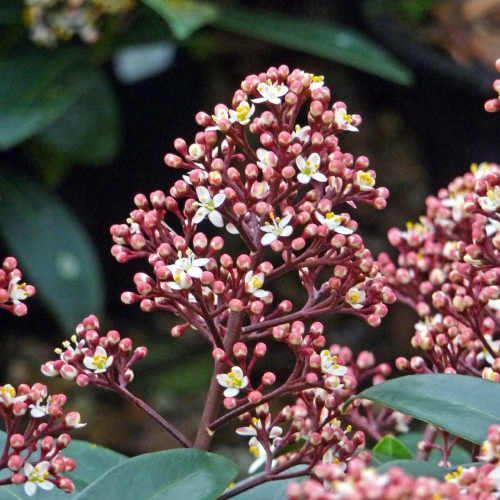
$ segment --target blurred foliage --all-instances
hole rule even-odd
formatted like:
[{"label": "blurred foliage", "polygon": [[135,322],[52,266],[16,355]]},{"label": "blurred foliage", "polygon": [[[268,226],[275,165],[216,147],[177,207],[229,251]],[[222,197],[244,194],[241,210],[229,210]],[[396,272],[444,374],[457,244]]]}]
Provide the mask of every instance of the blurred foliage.
[{"label": "blurred foliage", "polygon": [[374,16],[387,15],[392,15],[410,24],[420,24],[428,19],[430,11],[443,0],[366,0],[365,5],[366,12],[370,15]]}]

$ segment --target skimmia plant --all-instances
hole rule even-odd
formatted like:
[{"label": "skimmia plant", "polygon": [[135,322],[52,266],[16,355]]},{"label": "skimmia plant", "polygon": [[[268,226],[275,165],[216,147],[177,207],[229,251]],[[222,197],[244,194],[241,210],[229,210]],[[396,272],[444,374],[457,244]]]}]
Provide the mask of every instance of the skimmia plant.
[{"label": "skimmia plant", "polygon": [[[200,111],[195,119],[203,129],[191,144],[180,138],[173,143],[177,153],[165,155],[166,166],[182,171],[169,191],[135,195],[135,208],[125,223],[111,226],[113,256],[121,263],[143,258],[146,269],[134,276],[135,290],[122,293],[124,304],[137,304],[145,312],[167,311],[179,318],[170,335],[200,335],[213,355],[213,370],[196,436],[187,436],[146,403],[129,392],[134,363],[148,354],[145,346],[136,347],[114,330],[102,333],[97,316],[88,316],[76,327],[76,335],[56,349],[57,358],[42,365],[42,374],[72,380],[81,387],[96,386],[115,391],[147,414],[178,441],[181,449],[129,458],[114,456],[101,467],[106,451],[100,448],[81,460],[101,470],[79,477],[74,460],[59,453],[71,443],[67,433],[54,439],[51,434],[82,426],[78,413],[63,414],[64,395],[50,396],[42,384],[1,387],[0,408],[7,428],[1,464],[8,472],[2,484],[24,484],[26,494],[55,487],[70,492],[77,486],[76,498],[178,498],[183,492],[193,499],[279,497],[293,499],[436,498],[488,499],[500,496],[500,401],[500,356],[500,238],[500,168],[493,164],[478,165],[427,202],[427,215],[404,231],[392,229],[388,237],[399,253],[396,265],[386,253],[375,260],[361,238],[352,215],[360,202],[383,210],[389,190],[376,186],[376,175],[365,156],[356,158],[340,149],[339,138],[343,132],[357,132],[362,119],[332,98],[322,77],[282,66],[245,78],[230,105],[217,104],[212,115]],[[328,343],[330,314],[355,315],[372,327],[378,326],[397,297],[421,315],[412,343],[424,356],[397,360],[397,367],[413,375],[386,381],[391,366],[377,363],[370,351],[355,354],[350,348]],[[228,460],[208,452],[214,434],[235,429],[255,457],[245,481],[230,485],[238,469]],[[0,278],[0,307],[20,316],[28,312],[22,301],[36,292],[22,282],[15,259],[6,258]],[[418,440],[417,458],[427,459],[432,449],[440,452],[439,466],[416,459],[395,433],[406,434],[412,415],[429,423]],[[263,370],[273,366],[276,344],[285,345],[295,360],[286,374]],[[470,449],[468,461],[454,459],[453,451],[460,437],[483,446]],[[278,284],[285,279],[301,292],[282,298]],[[30,418],[23,434],[15,432],[17,424],[24,415]],[[499,99],[486,103],[489,111],[500,110]],[[373,451],[365,450],[365,440],[377,443]],[[357,385],[372,386],[358,394]],[[225,247],[240,250],[226,253]]]}]

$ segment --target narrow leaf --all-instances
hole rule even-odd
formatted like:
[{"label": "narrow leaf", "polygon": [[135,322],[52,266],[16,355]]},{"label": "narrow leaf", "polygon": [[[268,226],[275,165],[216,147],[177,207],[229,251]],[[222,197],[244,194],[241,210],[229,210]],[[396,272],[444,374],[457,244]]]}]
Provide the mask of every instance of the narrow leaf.
[{"label": "narrow leaf", "polygon": [[19,261],[21,270],[25,273],[26,277],[37,289],[37,294],[45,303],[62,327],[69,331],[73,331],[76,325],[89,313],[98,314],[102,311],[104,296],[104,287],[102,273],[95,249],[84,228],[75,216],[55,196],[41,188],[38,184],[12,172],[5,172],[0,178],[0,235],[9,247],[12,253]]},{"label": "narrow leaf", "polygon": [[464,375],[444,374],[424,374],[407,376],[387,381],[372,387],[351,398],[344,404],[344,408],[355,399],[367,399],[435,425],[451,433],[472,442],[480,444],[486,439],[488,427],[493,424],[500,424],[500,384],[484,379]]},{"label": "narrow leaf", "polygon": [[229,7],[220,8],[218,17],[215,22],[216,26],[236,33],[276,44],[357,68],[403,85],[410,85],[413,81],[413,74],[374,41],[361,34],[343,26],[330,23],[322,23],[315,20],[304,20],[270,12],[259,12],[255,10]]},{"label": "narrow leaf", "polygon": [[8,149],[40,131],[59,117],[92,88],[94,82],[90,64],[82,62],[81,57],[77,51],[61,49],[54,51],[39,49],[23,55],[11,57],[1,62],[0,67],[0,129],[0,149]]},{"label": "narrow leaf", "polygon": [[152,500],[177,500],[181,499],[198,500],[214,500],[224,491],[237,474],[238,468],[233,462],[221,456],[194,449],[178,449],[141,455],[128,460],[112,469],[75,497],[75,500],[101,500],[105,498]]},{"label": "narrow leaf", "polygon": [[197,30],[205,25],[213,22],[218,14],[216,8],[208,3],[191,0],[185,0],[181,2],[174,0],[141,0],[147,5],[157,12],[161,16],[165,19],[175,38],[182,41],[188,38]]},{"label": "narrow leaf", "polygon": [[392,457],[398,459],[412,459],[413,457],[412,453],[409,451],[403,443],[393,436],[389,435],[385,436],[374,446],[373,451],[381,453]]}]

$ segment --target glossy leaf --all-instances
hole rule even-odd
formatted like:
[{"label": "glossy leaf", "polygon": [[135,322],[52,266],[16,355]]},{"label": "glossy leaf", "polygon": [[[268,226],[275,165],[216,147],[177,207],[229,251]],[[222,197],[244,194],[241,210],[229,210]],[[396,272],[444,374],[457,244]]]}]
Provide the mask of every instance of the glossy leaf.
[{"label": "glossy leaf", "polygon": [[203,26],[214,21],[217,15],[216,7],[208,3],[191,0],[185,0],[181,2],[174,0],[142,0],[144,4],[149,6],[165,19],[173,34],[177,40],[184,40],[188,38],[197,30]]},{"label": "glossy leaf", "polygon": [[83,226],[67,207],[52,194],[42,189],[38,184],[11,171],[7,172],[3,169],[0,178],[0,235],[18,261],[27,281],[37,287],[37,296],[43,300],[61,326],[69,332],[74,331],[75,326],[88,314],[99,314],[102,310],[104,298],[104,284],[101,269],[95,249]]},{"label": "glossy leaf", "polygon": [[449,432],[472,442],[480,444],[486,439],[488,427],[493,424],[500,424],[500,384],[480,378],[462,375],[444,374],[426,374],[422,375],[412,375],[390,380],[369,388],[346,402],[344,408],[354,399],[367,399],[440,427]]},{"label": "glossy leaf", "polygon": [[387,462],[377,467],[378,472],[381,474],[385,473],[389,468],[397,466],[403,468],[407,473],[416,478],[420,476],[433,477],[443,481],[445,475],[449,473],[449,470],[427,462],[418,460],[395,460],[393,461]]},{"label": "glossy leaf", "polygon": [[38,49],[23,55],[10,57],[0,63],[0,123],[0,149],[8,149],[37,133],[57,119],[82,97],[90,91],[95,84],[94,74],[89,63],[85,63],[77,51],[61,49],[54,51]]},{"label": "glossy leaf", "polygon": [[388,435],[385,436],[374,446],[373,451],[380,453],[399,459],[412,459],[413,457],[412,453],[409,451],[403,443],[393,436]]},{"label": "glossy leaf", "polygon": [[360,69],[397,83],[409,86],[413,81],[413,74],[374,41],[361,34],[343,26],[332,23],[322,23],[315,20],[308,20],[290,17],[270,12],[260,12],[256,10],[226,7],[220,9],[215,25],[223,29],[232,31],[239,35],[243,35],[279,45]]},{"label": "glossy leaf", "polygon": [[[111,161],[117,153],[120,145],[121,132],[120,127],[120,112],[118,103],[114,93],[104,73],[92,67],[86,72],[87,90],[81,95],[56,119],[36,136],[37,141],[63,153],[79,163],[94,164],[101,164]],[[50,169],[50,162],[46,165]]]},{"label": "glossy leaf", "polygon": [[113,499],[168,500],[188,499],[193,500],[214,500],[224,491],[237,474],[238,468],[236,464],[221,456],[194,449],[176,449],[137,456],[113,468],[83,491],[76,496],[74,500],[101,500],[105,498]]}]

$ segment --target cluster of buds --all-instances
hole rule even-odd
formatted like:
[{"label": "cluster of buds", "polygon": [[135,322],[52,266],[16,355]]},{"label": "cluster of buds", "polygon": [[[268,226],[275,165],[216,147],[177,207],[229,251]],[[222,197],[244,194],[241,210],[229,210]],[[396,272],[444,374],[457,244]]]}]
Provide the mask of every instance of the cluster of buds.
[{"label": "cluster of buds", "polygon": [[[77,463],[71,458],[67,458],[61,453],[69,444],[71,440],[70,436],[63,432],[85,426],[80,421],[80,415],[76,412],[63,413],[62,408],[66,401],[65,394],[48,395],[47,387],[36,382],[31,388],[23,383],[16,389],[8,384],[0,387],[0,415],[6,426],[6,445],[0,461],[0,470],[13,472],[8,476],[4,473],[0,485],[15,484],[24,486],[25,492],[31,496],[36,492],[37,487],[47,490],[57,487],[70,494],[74,489],[74,483],[60,473],[73,471]],[[23,428],[23,433],[16,432],[24,416],[29,416],[29,420]],[[52,436],[62,432],[56,439]],[[35,458],[33,454],[39,450]]]},{"label": "cluster of buds", "polygon": [[107,15],[122,15],[130,10],[134,5],[134,0],[24,0],[25,6],[23,14],[24,23],[28,26],[30,33],[30,38],[39,45],[50,47],[56,46],[59,41],[67,41],[77,35],[83,43],[94,44],[99,38],[99,25],[102,18]]},{"label": "cluster of buds", "polygon": [[117,330],[112,330],[101,336],[99,332],[99,322],[96,316],[92,315],[83,320],[76,328],[76,333],[70,341],[63,342],[63,349],[59,348],[55,350],[61,359],[46,362],[41,368],[43,374],[50,377],[61,377],[69,380],[73,380],[81,387],[92,385],[110,388],[124,388],[134,379],[134,374],[131,368],[136,361],[145,357],[147,353],[146,347],[138,347],[133,352],[133,345],[130,338],[122,338]]},{"label": "cluster of buds", "polygon": [[[170,332],[176,338],[192,327],[212,345],[216,368],[195,446],[205,447],[211,434],[230,419],[239,417],[249,424],[248,432],[253,432],[250,445],[259,464],[266,463],[266,471],[274,464],[279,472],[287,467],[273,459],[281,448],[301,438],[303,425],[292,424],[285,437],[273,434],[279,421],[305,419],[287,407],[271,422],[266,403],[288,394],[302,394],[305,400],[318,398],[337,408],[342,397],[332,395],[344,389],[351,393],[357,381],[341,358],[325,348],[324,325],[317,321],[308,326],[310,320],[334,313],[354,315],[377,327],[396,297],[357,231],[357,224],[347,212],[333,212],[341,203],[356,208],[356,203],[367,203],[380,210],[385,207],[388,190],[375,187],[375,174],[366,157],[355,158],[340,150],[338,135],[345,131],[356,131],[361,121],[360,115],[349,115],[343,102],[330,103],[330,90],[325,86],[322,77],[281,66],[261,74],[248,76],[234,95],[231,108],[219,103],[212,114],[198,113],[195,121],[204,128],[189,146],[182,138],[173,142],[178,154],[165,155],[166,166],[186,171],[170,190],[170,197],[161,191],[134,196],[135,208],[126,224],[112,226],[113,254],[120,263],[147,257],[153,272],[135,274],[136,291],[121,294],[124,304],[139,302],[143,311],[168,310],[183,319]],[[350,441],[338,425],[330,425],[335,411],[321,419],[317,410],[308,432],[307,445],[287,462],[287,466],[320,460],[330,448],[336,460],[347,459],[365,441],[358,434]],[[265,372],[256,384],[252,371],[272,340],[286,344],[295,356],[295,365],[286,382],[278,386],[276,373]],[[295,274],[307,297],[301,303],[294,298],[276,301],[273,294],[284,275]],[[234,247],[232,240],[237,235],[246,249],[234,258],[223,250],[226,241],[220,236],[209,238],[200,227],[210,225],[228,230],[229,247]],[[298,112],[307,102],[307,123],[297,124]],[[228,413],[217,419],[222,391]],[[258,407],[255,424],[250,413]],[[258,116],[256,104],[265,108]],[[253,351],[249,356],[249,341]]]},{"label": "cluster of buds", "polygon": [[312,478],[300,483],[291,483],[287,489],[287,500],[372,500],[385,499],[404,500],[410,498],[421,500],[434,500],[438,498],[446,498],[452,500],[494,500],[500,496],[500,425],[491,425],[487,437],[482,446],[478,460],[486,463],[480,466],[460,467],[454,472],[446,475],[443,482],[435,478],[423,477],[415,478],[396,467],[392,467],[385,473],[379,473],[376,469],[367,466],[367,462],[361,454],[351,460],[346,464],[321,462],[312,470]]},{"label": "cluster of buds", "polygon": [[22,316],[27,314],[27,307],[22,301],[36,294],[36,290],[34,286],[21,283],[22,273],[17,267],[17,260],[13,257],[7,257],[3,262],[0,272],[0,309],[5,309],[17,316]]}]

